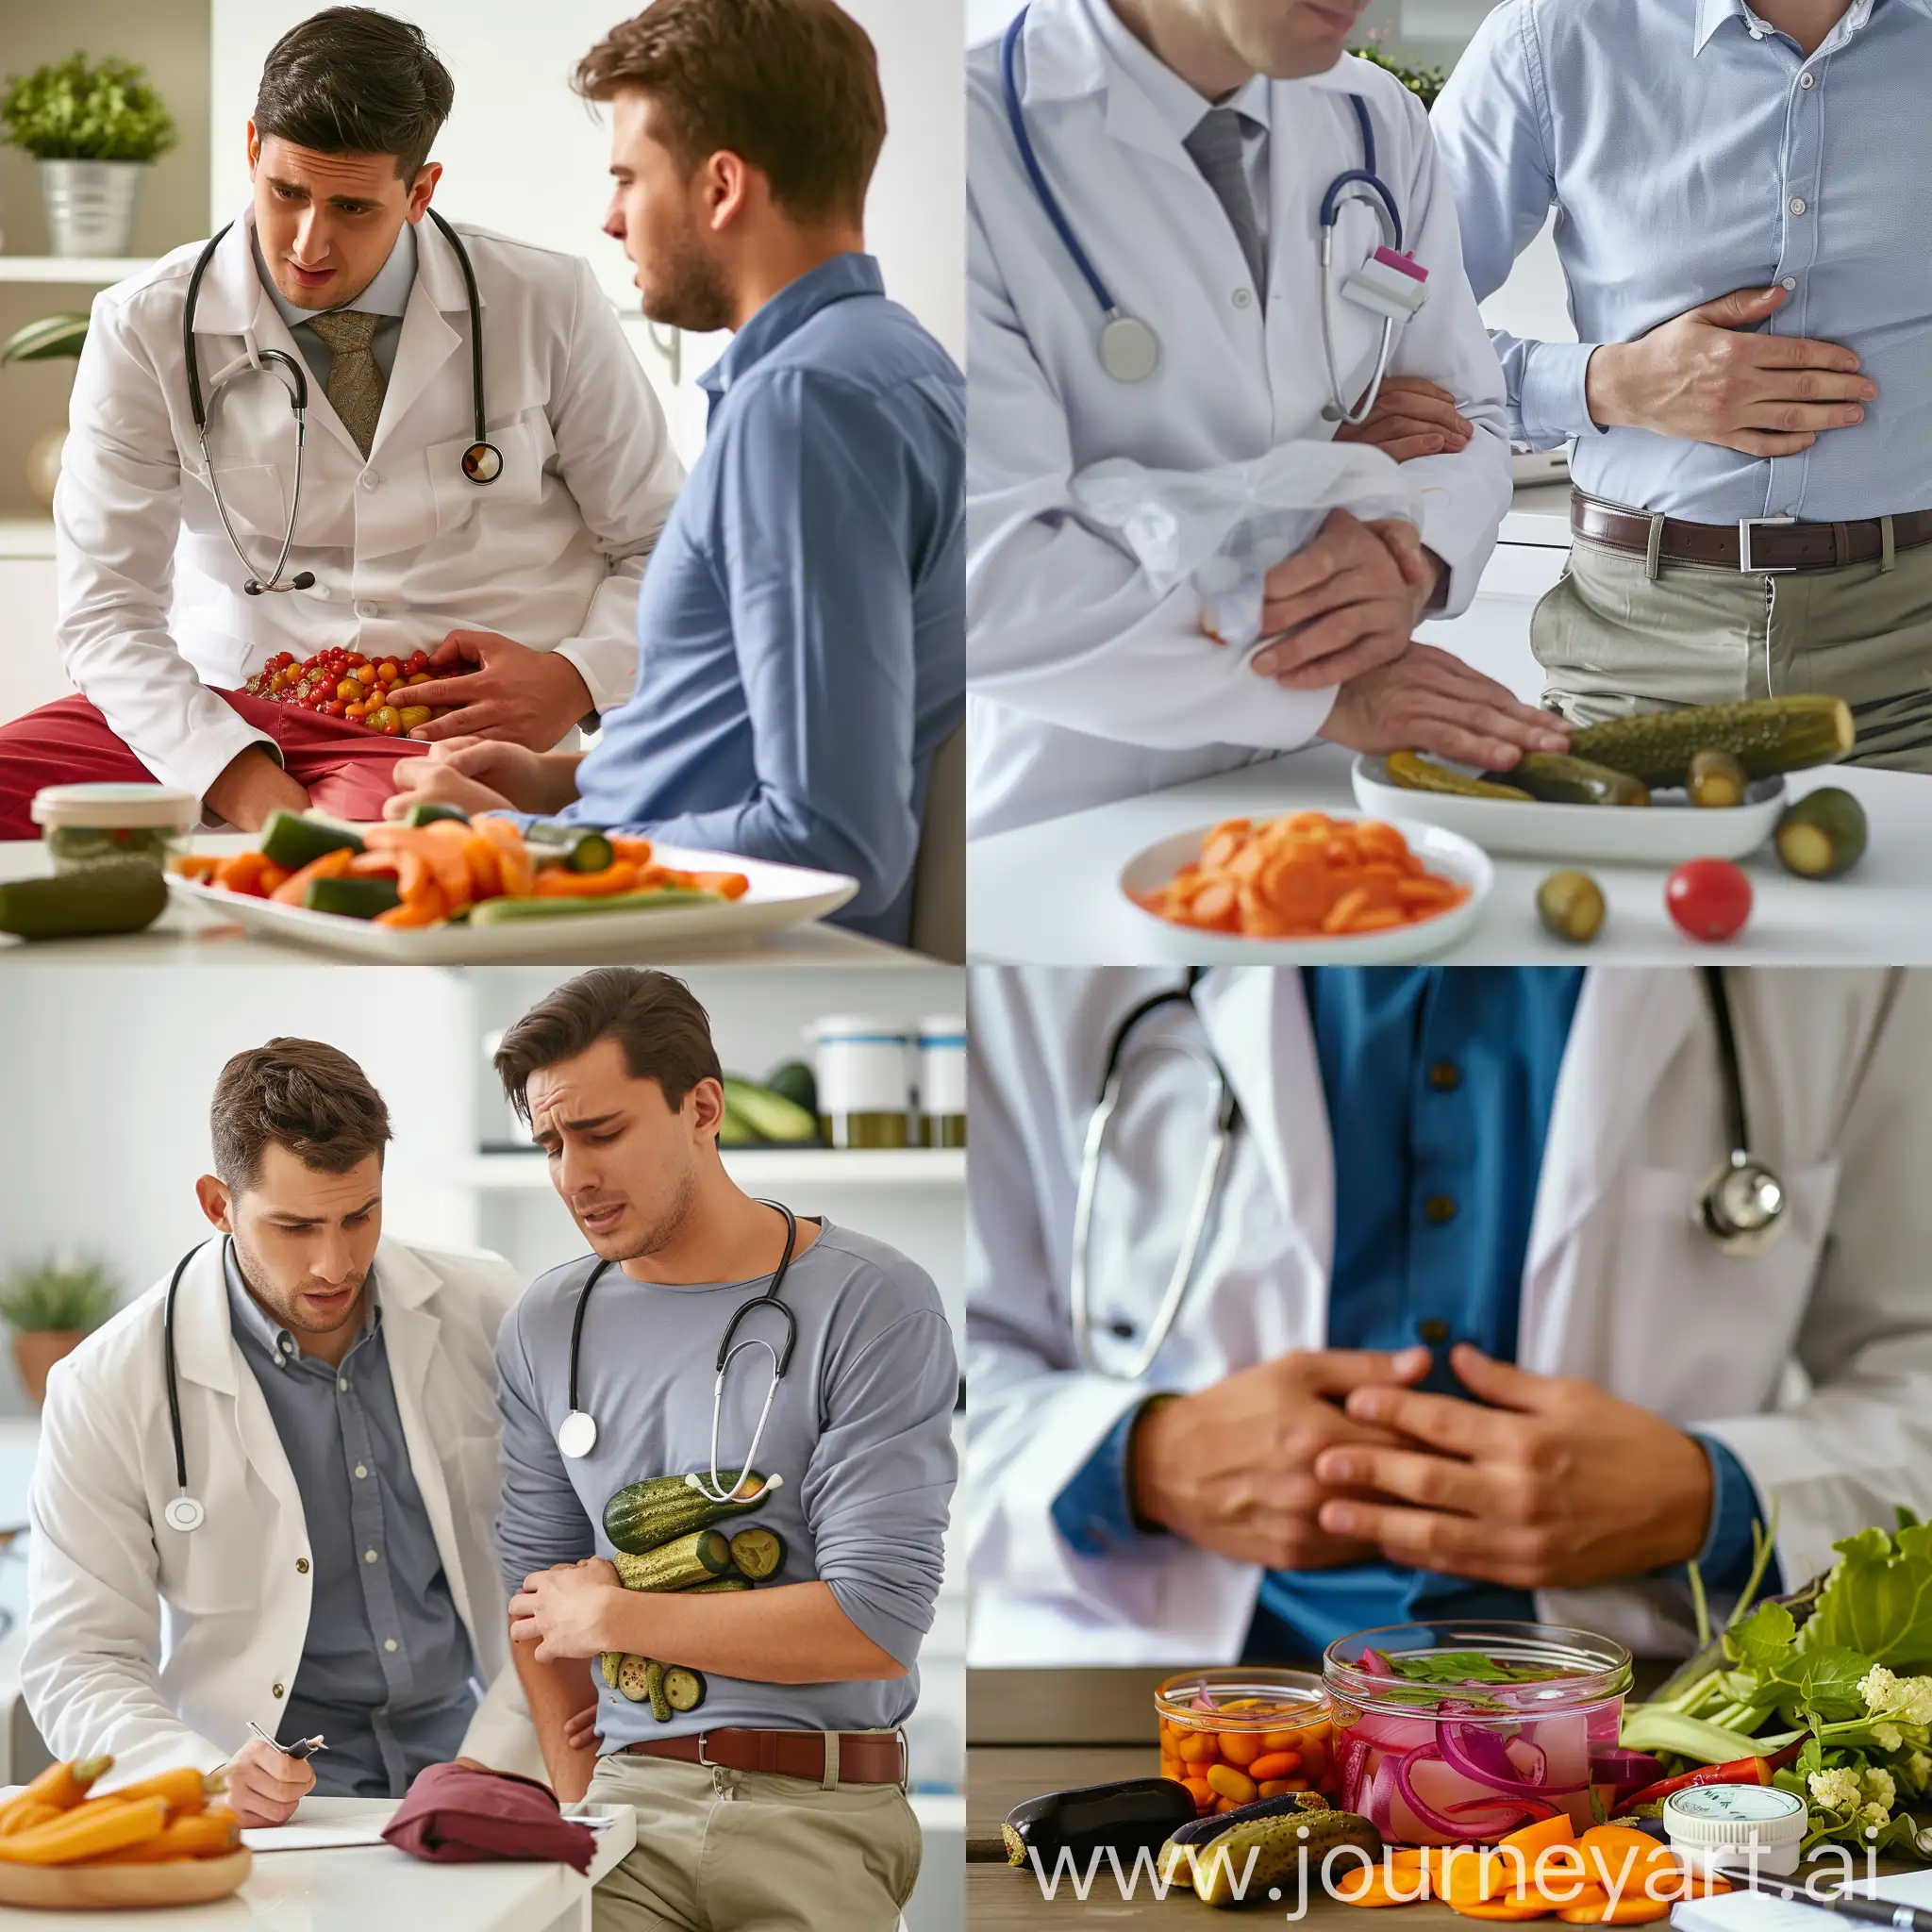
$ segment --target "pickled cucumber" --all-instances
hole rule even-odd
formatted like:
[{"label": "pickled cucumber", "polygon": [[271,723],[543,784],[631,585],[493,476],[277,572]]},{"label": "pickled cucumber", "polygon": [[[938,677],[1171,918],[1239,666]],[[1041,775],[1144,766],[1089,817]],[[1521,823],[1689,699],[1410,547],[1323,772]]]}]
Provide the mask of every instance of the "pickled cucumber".
[{"label": "pickled cucumber", "polygon": [[164,873],[148,858],[103,860],[61,874],[13,880],[0,885],[0,931],[31,941],[134,932],[150,925],[166,908],[168,892]]},{"label": "pickled cucumber", "polygon": [[1507,774],[1488,774],[1488,781],[1520,788],[1541,802],[1600,806],[1641,807],[1650,805],[1649,787],[1628,774],[1571,755],[1529,752]]},{"label": "pickled cucumber", "polygon": [[1532,793],[1510,784],[1468,775],[1441,765],[1412,751],[1401,751],[1389,755],[1384,763],[1391,782],[1403,789],[1447,793],[1465,797],[1529,802]]},{"label": "pickled cucumber", "polygon": [[1779,859],[1793,874],[1811,879],[1830,879],[1849,869],[1864,854],[1868,834],[1866,814],[1857,798],[1841,788],[1827,787],[1813,791],[1792,803],[1781,816],[1774,837]]},{"label": "pickled cucumber", "polygon": [[1326,1810],[1297,1816],[1292,1814],[1237,1823],[1193,1848],[1192,1882],[1197,1897],[1211,1907],[1227,1909],[1247,1903],[1267,1903],[1271,1887],[1288,1897],[1297,1885],[1297,1865],[1307,1856],[1312,1884],[1318,1884],[1322,1860],[1338,1846],[1355,1846],[1375,1862],[1382,1858],[1383,1840],[1375,1825],[1357,1814]]},{"label": "pickled cucumber", "polygon": [[1707,749],[1697,753],[1691,760],[1687,778],[1687,790],[1693,805],[1705,808],[1731,808],[1744,803],[1750,780],[1739,759],[1730,753]]},{"label": "pickled cucumber", "polygon": [[1707,750],[1729,752],[1753,780],[1838,760],[1852,750],[1856,733],[1850,710],[1842,699],[1825,694],[1808,693],[1709,707],[1695,707],[1615,719],[1578,730],[1572,740],[1571,754],[1630,774],[1656,788],[1683,785],[1697,753]]}]

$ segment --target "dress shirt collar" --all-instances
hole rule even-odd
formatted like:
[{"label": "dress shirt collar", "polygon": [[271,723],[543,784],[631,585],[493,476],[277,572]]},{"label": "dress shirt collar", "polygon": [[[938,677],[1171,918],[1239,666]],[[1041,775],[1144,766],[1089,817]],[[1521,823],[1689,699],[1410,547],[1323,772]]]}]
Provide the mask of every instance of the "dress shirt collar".
[{"label": "dress shirt collar", "polygon": [[1224,101],[1214,102],[1203,96],[1131,32],[1105,0],[1084,0],[1093,30],[1112,61],[1146,98],[1176,142],[1182,143],[1214,105],[1230,107],[1265,129],[1271,125],[1269,80],[1257,73]]},{"label": "dress shirt collar", "polygon": [[[224,1241],[224,1265],[232,1322],[239,1330],[244,1330],[282,1364],[299,1355],[299,1338],[271,1318],[249,1291],[241,1271],[232,1241]],[[358,1341],[371,1334],[380,1319],[373,1270],[363,1300],[363,1318]]]},{"label": "dress shirt collar", "polygon": [[882,275],[874,258],[865,253],[844,252],[828,258],[786,286],[758,308],[737,333],[720,358],[697,379],[715,406],[722,395],[821,310],[839,302],[861,295],[882,296],[885,291]]},{"label": "dress shirt collar", "polygon": [[[414,224],[405,222],[384,264],[367,287],[353,301],[338,306],[358,312],[399,318],[405,315],[417,272],[417,243]],[[257,273],[275,308],[291,329],[310,322],[325,311],[301,308],[286,300],[263,261],[258,235],[253,242]]]},{"label": "dress shirt collar", "polygon": [[[1701,52],[1720,25],[1728,18],[1736,17],[1743,23],[1747,30],[1757,27],[1766,33],[1777,31],[1753,12],[1746,0],[1697,0],[1694,29],[1693,57]],[[1816,55],[1838,50],[1865,26],[1879,0],[1854,0],[1816,51]],[[1932,18],[1932,0],[1899,0],[1899,4],[1910,6]]]}]

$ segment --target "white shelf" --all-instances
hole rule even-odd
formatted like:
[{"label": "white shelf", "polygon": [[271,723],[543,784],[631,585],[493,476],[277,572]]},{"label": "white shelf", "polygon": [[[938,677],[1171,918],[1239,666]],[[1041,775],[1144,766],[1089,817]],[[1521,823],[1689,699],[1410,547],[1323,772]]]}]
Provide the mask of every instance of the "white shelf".
[{"label": "white shelf", "polygon": [[38,518],[0,519],[0,558],[53,558],[56,553],[54,528],[51,517]]},{"label": "white shelf", "polygon": [[[964,1149],[888,1149],[842,1151],[830,1149],[744,1148],[724,1150],[725,1170],[739,1185],[746,1187],[786,1186],[796,1183],[880,1187],[958,1187],[964,1184],[966,1169]],[[491,1191],[549,1190],[548,1163],[539,1155],[493,1154],[475,1157],[468,1163],[465,1177],[471,1187]]]},{"label": "white shelf", "polygon": [[123,281],[151,266],[154,258],[75,258],[12,256],[0,254],[0,282],[105,287]]}]

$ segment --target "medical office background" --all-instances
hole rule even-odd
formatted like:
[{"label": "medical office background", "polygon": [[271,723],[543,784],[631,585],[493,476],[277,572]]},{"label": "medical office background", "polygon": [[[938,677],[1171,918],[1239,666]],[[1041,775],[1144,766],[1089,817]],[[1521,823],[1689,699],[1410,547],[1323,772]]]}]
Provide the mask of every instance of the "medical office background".
[{"label": "medical office background", "polygon": [[[1455,622],[1422,625],[1417,639],[1441,646],[1504,684],[1524,702],[1541,705],[1545,678],[1529,647],[1529,621],[1537,602],[1560,577],[1570,547],[1566,451],[1517,454],[1515,498],[1473,605]],[[1403,67],[1448,75],[1490,8],[1492,0],[1371,0],[1351,39],[1351,47],[1369,46]],[[1521,254],[1507,281],[1480,308],[1487,323],[1524,337],[1554,341],[1576,341],[1550,222]],[[1020,0],[963,0],[969,48],[997,37],[1019,9]]]},{"label": "medical office background", "polygon": [[[395,1133],[385,1174],[385,1229],[407,1241],[496,1249],[527,1279],[587,1250],[504,1098],[488,1060],[497,1034],[569,973],[563,969],[394,969],[316,965],[244,973],[217,968],[19,968],[0,1014],[0,1274],[56,1257],[106,1262],[126,1300],[148,1290],[207,1232],[191,1190],[208,1164],[207,1107],[217,1073],[231,1054],[281,1033],[322,1039],[353,1055],[389,1103]],[[964,1151],[959,1148],[753,1148],[727,1153],[726,1165],[745,1190],[877,1236],[909,1255],[935,1278],[957,1339],[963,1338]],[[791,966],[695,969],[683,975],[708,1009],[725,1070],[759,1081],[781,1062],[813,1058],[808,1031],[818,1019],[860,1011],[914,1033],[925,1019],[965,1012],[963,974],[939,967],[878,968],[864,974]],[[952,1546],[936,1623],[922,1653],[922,1700],[908,1727],[914,1804],[926,1836],[925,1869],[907,1916],[907,1932],[951,1932],[963,1924],[964,1563]],[[46,1759],[18,1691],[25,1595],[24,1538],[0,1550],[0,1786],[31,1774]],[[0,1533],[24,1524],[38,1424],[7,1351],[0,1348]]]},{"label": "medical office background", "polygon": [[[674,441],[689,465],[703,442],[706,400],[694,383],[729,338],[686,334],[645,323],[622,247],[600,232],[608,194],[607,125],[567,86],[577,59],[617,21],[642,8],[637,0],[376,0],[424,28],[455,76],[456,106],[434,151],[446,169],[436,205],[444,214],[587,258],[665,408]],[[97,291],[230,219],[248,196],[243,134],[265,55],[282,32],[326,3],[318,0],[0,0],[0,76],[24,74],[82,49],[92,58],[114,55],[144,65],[180,129],[180,145],[148,170],[130,259],[75,264],[51,259],[35,164],[20,150],[0,146],[0,341],[43,314],[86,311]],[[893,297],[907,305],[964,366],[964,109],[958,64],[963,0],[841,0],[874,38],[891,128],[868,200],[867,237]],[[72,692],[55,641],[56,601],[51,517],[26,487],[27,453],[37,438],[64,424],[73,362],[0,366],[0,723]]]}]

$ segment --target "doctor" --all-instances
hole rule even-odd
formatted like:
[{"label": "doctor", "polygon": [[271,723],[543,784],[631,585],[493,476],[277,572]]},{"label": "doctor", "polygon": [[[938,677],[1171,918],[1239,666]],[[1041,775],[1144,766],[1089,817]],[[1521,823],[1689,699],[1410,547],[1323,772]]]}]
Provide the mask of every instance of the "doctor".
[{"label": "doctor", "polygon": [[[974,1131],[969,1297],[971,1662],[981,1665],[1307,1657],[1345,1631],[1434,1616],[1529,1618],[1606,1631],[1642,1655],[1681,1653],[1691,1641],[1687,1559],[1726,1598],[1750,1572],[1754,1523],[1777,1525],[1773,1574],[1794,1585],[1830,1563],[1832,1541],[1932,1501],[1932,1312],[1922,1268],[1932,1224],[1919,1152],[1931,1129],[1932,982],[1921,974],[1661,970],[1208,971],[1185,997],[1183,974],[983,971],[974,978]],[[1074,1236],[1084,1142],[1116,1039],[1120,1082],[1090,1193],[1089,1240]],[[1216,1117],[1235,1115],[1193,1267],[1183,1230]],[[1730,1148],[1746,1160],[1707,1226],[1692,1216]],[[1186,1278],[1166,1339],[1157,1308],[1174,1274]]]},{"label": "doctor", "polygon": [[634,680],[637,588],[682,475],[650,390],[587,265],[577,258],[441,220],[430,207],[442,169],[425,158],[452,105],[452,81],[418,29],[366,8],[332,8],[291,29],[269,53],[247,134],[252,199],[213,242],[185,246],[97,298],[75,388],[56,510],[60,639],[78,695],[0,729],[0,837],[34,836],[25,808],[44,783],[158,778],[200,796],[209,816],[253,830],[277,807],[374,818],[391,791],[396,743],[333,714],[247,697],[239,688],[275,654],[353,648],[373,659],[435,653],[434,669],[480,668],[415,687],[413,702],[461,708],[420,727],[425,739],[459,732],[550,748],[582,718],[623,703]]},{"label": "doctor", "polygon": [[[352,1059],[324,1043],[282,1038],[227,1062],[210,1108],[215,1173],[196,1182],[197,1202],[216,1234],[61,1363],[50,1379],[31,1497],[28,1632],[20,1675],[32,1716],[57,1757],[112,1754],[116,1785],[179,1764],[228,1768],[228,1797],[244,1825],[281,1824],[311,1785],[325,1794],[401,1796],[418,1770],[463,1752],[508,1769],[541,1771],[527,1713],[511,1671],[491,1528],[498,1486],[492,1343],[519,1284],[498,1257],[421,1250],[381,1236],[385,1104]],[[328,1748],[308,1764],[251,1735],[251,1724],[285,1744],[322,1732]]]},{"label": "doctor", "polygon": [[[973,831],[986,833],[1219,771],[1325,736],[1361,750],[1417,745],[1506,768],[1526,748],[1563,749],[1563,728],[1446,654],[1410,642],[1421,617],[1460,612],[1471,599],[1511,491],[1501,375],[1462,274],[1457,223],[1420,106],[1387,74],[1342,55],[1360,7],[1302,0],[1033,0],[1018,25],[969,56],[969,656]],[[1202,635],[1199,595],[1186,585],[1160,594],[1131,556],[1076,508],[1073,479],[1103,458],[1208,475],[1299,443],[1321,457],[1352,430],[1324,410],[1365,415],[1384,352],[1391,375],[1430,377],[1458,399],[1442,430],[1424,425],[1337,496],[1318,535],[1268,575],[1263,630],[1287,634],[1249,659]],[[1397,227],[1427,281],[1391,272],[1424,306],[1398,324],[1340,291]],[[1422,491],[1419,524],[1368,507],[1398,477]],[[1321,219],[1330,182],[1357,170],[1334,208],[1334,264],[1323,269]]]}]

